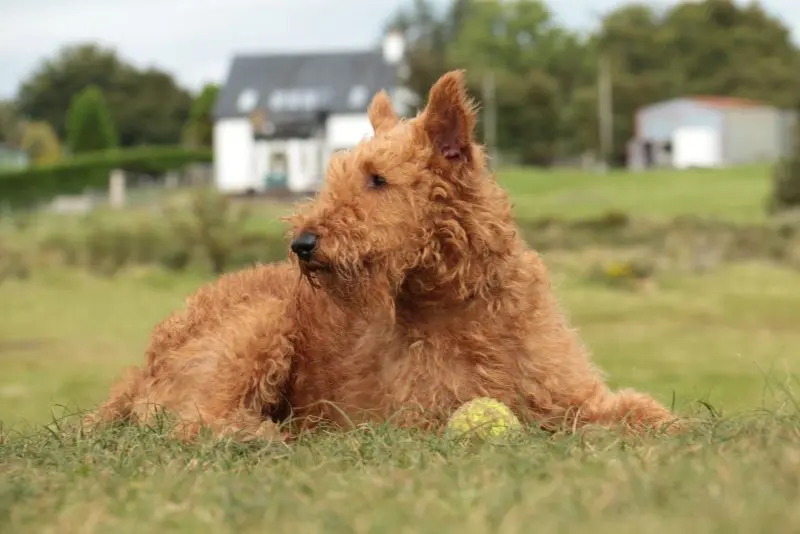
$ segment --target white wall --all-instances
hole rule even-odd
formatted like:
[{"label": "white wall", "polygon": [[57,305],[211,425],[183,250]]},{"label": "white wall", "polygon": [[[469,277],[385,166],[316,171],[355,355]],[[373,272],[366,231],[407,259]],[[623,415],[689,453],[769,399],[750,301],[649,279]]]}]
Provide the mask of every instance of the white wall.
[{"label": "white wall", "polygon": [[242,192],[257,186],[254,164],[254,144],[252,126],[246,118],[238,118],[234,119],[221,119],[214,124],[213,139],[214,173],[216,186],[220,191],[229,193]]},{"label": "white wall", "polygon": [[320,141],[316,139],[292,139],[288,141],[288,154],[290,169],[288,188],[294,192],[303,192],[315,190],[322,181],[324,176],[324,168],[321,167],[319,160],[319,147]]},{"label": "white wall", "polygon": [[782,135],[780,110],[767,107],[754,107],[752,108],[736,108],[728,109],[725,114],[726,119],[724,145],[724,152],[726,163],[734,165],[761,162],[774,162],[782,156]]},{"label": "white wall", "polygon": [[292,192],[304,192],[316,190],[323,179],[325,170],[320,161],[320,145],[318,139],[287,139],[285,140],[260,140],[255,142],[254,157],[255,191],[262,191],[266,188],[265,178],[270,171],[270,160],[273,153],[280,152],[286,154],[288,171],[287,186]]},{"label": "white wall", "polygon": [[358,144],[362,139],[372,137],[374,132],[366,113],[360,114],[345,114],[331,115],[327,121],[325,134],[328,147],[331,151],[351,148]]},{"label": "white wall", "polygon": [[265,178],[269,170],[271,152],[279,150],[286,152],[288,163],[288,188],[296,192],[304,192],[317,189],[323,180],[331,152],[335,150],[352,148],[365,138],[373,137],[374,133],[366,113],[333,115],[328,118],[325,129],[325,138],[321,148],[317,139],[293,139],[270,141],[253,139],[252,126],[246,118],[236,119],[223,119],[215,123],[213,144],[215,180],[218,189],[223,192],[234,193],[252,190],[259,192],[265,189]]},{"label": "white wall", "polygon": [[710,168],[722,166],[722,145],[719,131],[713,127],[695,126],[685,126],[677,129],[673,132],[672,143],[672,153],[673,165],[680,170],[693,167],[703,167]]}]

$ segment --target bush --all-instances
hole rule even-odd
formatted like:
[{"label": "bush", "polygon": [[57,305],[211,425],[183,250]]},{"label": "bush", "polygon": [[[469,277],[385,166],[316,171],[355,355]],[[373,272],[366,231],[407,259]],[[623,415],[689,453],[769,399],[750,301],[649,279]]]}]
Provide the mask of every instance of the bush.
[{"label": "bush", "polygon": [[[170,271],[191,271],[218,274],[255,264],[284,260],[289,256],[287,237],[273,225],[258,225],[247,221],[248,211],[259,209],[251,205],[246,207],[213,191],[200,189],[188,198],[173,198],[168,206],[156,205],[140,211],[98,209],[87,216],[57,215],[38,213],[0,217],[0,278],[22,278],[32,271],[53,266],[68,266],[111,277],[121,271],[155,268]],[[741,225],[689,217],[655,223],[610,214],[599,218],[577,220],[541,219],[524,224],[525,239],[540,252],[583,251],[580,271],[595,263],[591,277],[611,286],[644,289],[652,285],[654,272],[701,272],[721,264],[754,260],[774,262],[794,268],[800,267],[800,220],[772,221],[771,225]]]},{"label": "bush", "polygon": [[639,259],[634,259],[615,261],[599,265],[595,265],[590,272],[590,279],[592,279],[612,287],[637,290],[646,290],[652,287],[651,282],[656,270],[654,262],[641,258]]},{"label": "bush", "polygon": [[6,243],[0,243],[0,282],[9,279],[23,279],[30,276],[31,268],[30,262],[23,249],[19,246],[13,246]]},{"label": "bush", "polygon": [[113,169],[121,169],[133,172],[157,174],[183,167],[188,164],[211,161],[211,151],[203,149],[187,149],[180,147],[138,147],[129,149],[118,149],[84,154],[67,159],[52,165],[35,166],[31,168],[0,172],[0,202],[15,208],[32,206],[49,200],[58,195],[65,194],[80,194],[89,189],[107,189],[109,174]]},{"label": "bush", "polygon": [[773,171],[773,185],[768,204],[768,211],[772,214],[793,209],[800,209],[800,124],[798,124],[793,133],[793,140],[791,152],[788,157],[776,164]]},{"label": "bush", "polygon": [[800,153],[798,156],[790,158],[777,164],[773,172],[773,186],[772,193],[769,204],[769,209],[770,213],[776,213],[792,209],[800,209]]},{"label": "bush", "polygon": [[242,229],[249,214],[247,210],[233,205],[229,198],[212,190],[200,189],[195,192],[191,199],[189,210],[169,211],[168,220],[173,233],[190,246],[201,253],[214,274],[221,274],[228,267],[232,255],[242,242],[243,236]]},{"label": "bush", "polygon": [[50,165],[54,164],[60,160],[62,150],[61,145],[57,136],[50,124],[41,121],[27,123],[23,128],[20,143],[21,149],[27,154],[30,161],[35,165]]},{"label": "bush", "polygon": [[29,243],[42,264],[64,265],[82,268],[100,276],[112,276],[128,268],[151,266],[173,271],[196,269],[217,274],[255,264],[285,259],[288,253],[285,238],[273,230],[244,229],[248,212],[244,207],[211,190],[199,189],[185,202],[169,206],[154,217],[152,212],[130,213],[100,210],[78,220],[76,226],[57,225],[38,231],[38,238],[25,237],[29,230],[14,228],[14,224],[6,224],[19,241]]}]

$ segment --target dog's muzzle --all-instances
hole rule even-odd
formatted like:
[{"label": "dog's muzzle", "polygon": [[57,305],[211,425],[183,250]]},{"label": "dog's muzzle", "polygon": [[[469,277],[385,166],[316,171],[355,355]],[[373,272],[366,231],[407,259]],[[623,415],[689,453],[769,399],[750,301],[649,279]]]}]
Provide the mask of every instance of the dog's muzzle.
[{"label": "dog's muzzle", "polygon": [[291,242],[290,247],[292,251],[301,261],[306,262],[310,261],[313,257],[313,253],[317,246],[319,238],[315,234],[308,232],[302,232]]}]

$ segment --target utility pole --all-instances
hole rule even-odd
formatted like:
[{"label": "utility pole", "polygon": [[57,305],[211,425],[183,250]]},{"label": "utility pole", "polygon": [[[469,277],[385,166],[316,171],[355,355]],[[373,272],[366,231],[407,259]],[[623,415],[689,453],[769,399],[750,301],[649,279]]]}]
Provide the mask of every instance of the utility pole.
[{"label": "utility pole", "polygon": [[609,166],[613,148],[613,105],[611,72],[609,55],[605,52],[601,52],[598,67],[598,113],[599,135],[603,172],[607,172]]},{"label": "utility pole", "polygon": [[493,71],[489,71],[483,75],[482,91],[483,95],[483,122],[484,140],[490,160],[490,168],[495,169],[498,163],[496,144],[497,122],[496,109],[495,76]]}]

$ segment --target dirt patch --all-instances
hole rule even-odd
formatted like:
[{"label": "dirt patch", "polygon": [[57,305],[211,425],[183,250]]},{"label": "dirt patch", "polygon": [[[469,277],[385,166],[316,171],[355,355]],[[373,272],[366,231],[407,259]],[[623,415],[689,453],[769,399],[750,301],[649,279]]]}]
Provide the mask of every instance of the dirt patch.
[{"label": "dirt patch", "polygon": [[0,340],[0,354],[11,352],[21,352],[38,350],[52,344],[53,340],[45,338],[31,338],[27,339],[7,340]]}]

